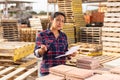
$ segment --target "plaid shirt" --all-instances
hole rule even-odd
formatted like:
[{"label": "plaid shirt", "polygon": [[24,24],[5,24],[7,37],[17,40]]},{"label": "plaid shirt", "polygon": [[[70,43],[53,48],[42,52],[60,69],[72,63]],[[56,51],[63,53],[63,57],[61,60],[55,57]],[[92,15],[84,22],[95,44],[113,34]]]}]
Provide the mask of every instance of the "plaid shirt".
[{"label": "plaid shirt", "polygon": [[[41,73],[44,73],[49,72],[49,68],[60,64],[65,64],[65,59],[67,58],[63,57],[59,58],[54,58],[59,55],[66,54],[64,53],[68,50],[68,46],[67,37],[63,32],[59,31],[60,34],[57,39],[55,37],[53,33],[49,30],[45,30],[45,31],[39,33],[41,34],[38,34],[38,36],[36,40],[36,43],[35,50],[39,49],[41,44],[42,44],[46,45],[47,49],[47,52],[46,52],[42,55],[43,59],[41,64],[41,68],[40,69]],[[37,56],[39,54],[34,54],[38,57],[41,57],[41,55]]]}]

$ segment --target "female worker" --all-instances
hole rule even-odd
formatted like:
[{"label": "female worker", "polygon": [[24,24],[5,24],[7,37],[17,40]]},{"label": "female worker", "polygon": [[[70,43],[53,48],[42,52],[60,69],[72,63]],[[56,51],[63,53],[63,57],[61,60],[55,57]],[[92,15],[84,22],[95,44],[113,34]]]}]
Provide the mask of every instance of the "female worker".
[{"label": "female worker", "polygon": [[49,28],[49,29],[43,31],[39,33],[36,40],[36,44],[34,52],[35,56],[40,57],[42,57],[41,67],[40,68],[40,72],[41,76],[43,76],[49,74],[49,68],[55,66],[62,64],[65,64],[66,58],[66,57],[55,58],[60,55],[65,54],[65,53],[68,49],[68,45],[67,38],[66,34],[61,31],[61,30],[63,27],[65,20],[65,15],[61,12],[55,12],[51,17],[51,24]]}]

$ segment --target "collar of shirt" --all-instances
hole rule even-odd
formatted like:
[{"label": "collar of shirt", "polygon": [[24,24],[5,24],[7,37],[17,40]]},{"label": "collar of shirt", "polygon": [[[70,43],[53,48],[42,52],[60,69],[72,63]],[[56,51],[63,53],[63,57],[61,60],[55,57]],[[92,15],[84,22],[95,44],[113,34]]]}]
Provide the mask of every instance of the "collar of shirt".
[{"label": "collar of shirt", "polygon": [[[47,34],[53,34],[53,33],[49,28],[47,31]],[[58,31],[60,34],[59,36],[63,35],[62,34],[63,33],[59,30]]]}]

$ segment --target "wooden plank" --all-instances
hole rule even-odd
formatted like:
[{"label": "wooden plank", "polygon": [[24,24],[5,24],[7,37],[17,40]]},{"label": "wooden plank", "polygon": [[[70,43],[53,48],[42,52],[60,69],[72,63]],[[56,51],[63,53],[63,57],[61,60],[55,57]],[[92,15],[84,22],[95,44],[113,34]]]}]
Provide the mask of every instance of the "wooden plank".
[{"label": "wooden plank", "polygon": [[[114,54],[113,55],[109,53],[106,54],[103,54],[102,56],[93,57],[95,59],[99,60],[102,65],[104,63],[119,58],[120,56],[119,55],[115,56],[116,54]],[[117,54],[118,54],[118,53]]]},{"label": "wooden plank", "polygon": [[108,28],[102,27],[102,31],[107,31],[116,32],[120,32],[120,28]]},{"label": "wooden plank", "polygon": [[37,61],[36,57],[35,59],[33,59],[27,62],[20,65],[19,67],[29,67],[31,65],[35,64]]},{"label": "wooden plank", "polygon": [[120,18],[109,18],[105,17],[104,20],[106,22],[120,22]]},{"label": "wooden plank", "polygon": [[116,27],[120,27],[120,23],[116,23],[108,22],[104,22],[104,26],[109,26],[113,27],[111,26]]},{"label": "wooden plank", "polygon": [[111,6],[115,7],[120,6],[120,2],[109,2],[108,1],[107,6]]},{"label": "wooden plank", "polygon": [[24,68],[19,68],[14,71],[4,76],[5,77],[0,78],[2,80],[6,80],[12,77],[22,71],[26,69]]},{"label": "wooden plank", "polygon": [[108,41],[113,42],[111,41],[116,42],[120,42],[120,38],[110,37],[102,37],[102,41]]},{"label": "wooden plank", "polygon": [[105,17],[120,17],[120,13],[105,13]]},{"label": "wooden plank", "polygon": [[110,12],[120,12],[120,7],[116,7],[118,8],[107,8],[107,11]]},{"label": "wooden plank", "polygon": [[5,59],[0,59],[0,62],[6,62],[13,63],[14,61],[13,60]]},{"label": "wooden plank", "polygon": [[111,46],[120,47],[120,43],[115,42],[117,43],[113,42],[104,42],[102,43],[104,48],[104,46]]},{"label": "wooden plank", "polygon": [[9,71],[10,71],[16,67],[7,67],[9,68],[5,68],[5,69],[0,71],[0,75],[1,75]]},{"label": "wooden plank", "polygon": [[38,68],[36,67],[31,69],[30,69],[26,72],[21,75],[15,79],[13,80],[23,80],[30,75],[36,71],[37,71]]},{"label": "wooden plank", "polygon": [[105,47],[104,45],[103,50],[104,51],[108,51],[115,52],[119,52],[120,54],[120,48],[119,50],[120,47]]},{"label": "wooden plank", "polygon": [[120,13],[105,13],[105,17],[120,17]]},{"label": "wooden plank", "polygon": [[0,53],[0,56],[8,56],[13,57],[14,55],[15,54],[7,53]]},{"label": "wooden plank", "polygon": [[120,33],[107,32],[102,32],[102,36],[105,37],[105,36],[112,37],[120,37]]}]

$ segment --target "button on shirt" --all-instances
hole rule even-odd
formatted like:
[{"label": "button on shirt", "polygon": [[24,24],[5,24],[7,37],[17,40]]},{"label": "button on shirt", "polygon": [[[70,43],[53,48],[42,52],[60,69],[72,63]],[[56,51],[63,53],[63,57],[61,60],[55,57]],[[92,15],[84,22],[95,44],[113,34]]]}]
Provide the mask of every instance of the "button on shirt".
[{"label": "button on shirt", "polygon": [[[55,57],[60,55],[65,54],[65,53],[68,49],[68,47],[67,36],[61,31],[59,31],[59,35],[58,38],[55,38],[54,34],[49,30],[45,30],[45,31],[39,33],[36,40],[36,44],[34,52],[34,53],[37,57],[41,57],[42,56],[43,58],[41,65],[40,71],[42,72],[40,73],[44,73],[49,72],[49,68],[57,65],[64,64],[65,64],[65,59],[67,58],[63,57],[59,58],[55,58]],[[39,55],[39,54],[35,52],[38,48],[39,49],[41,44],[42,44],[46,45],[47,49],[47,51],[42,55]]]}]

